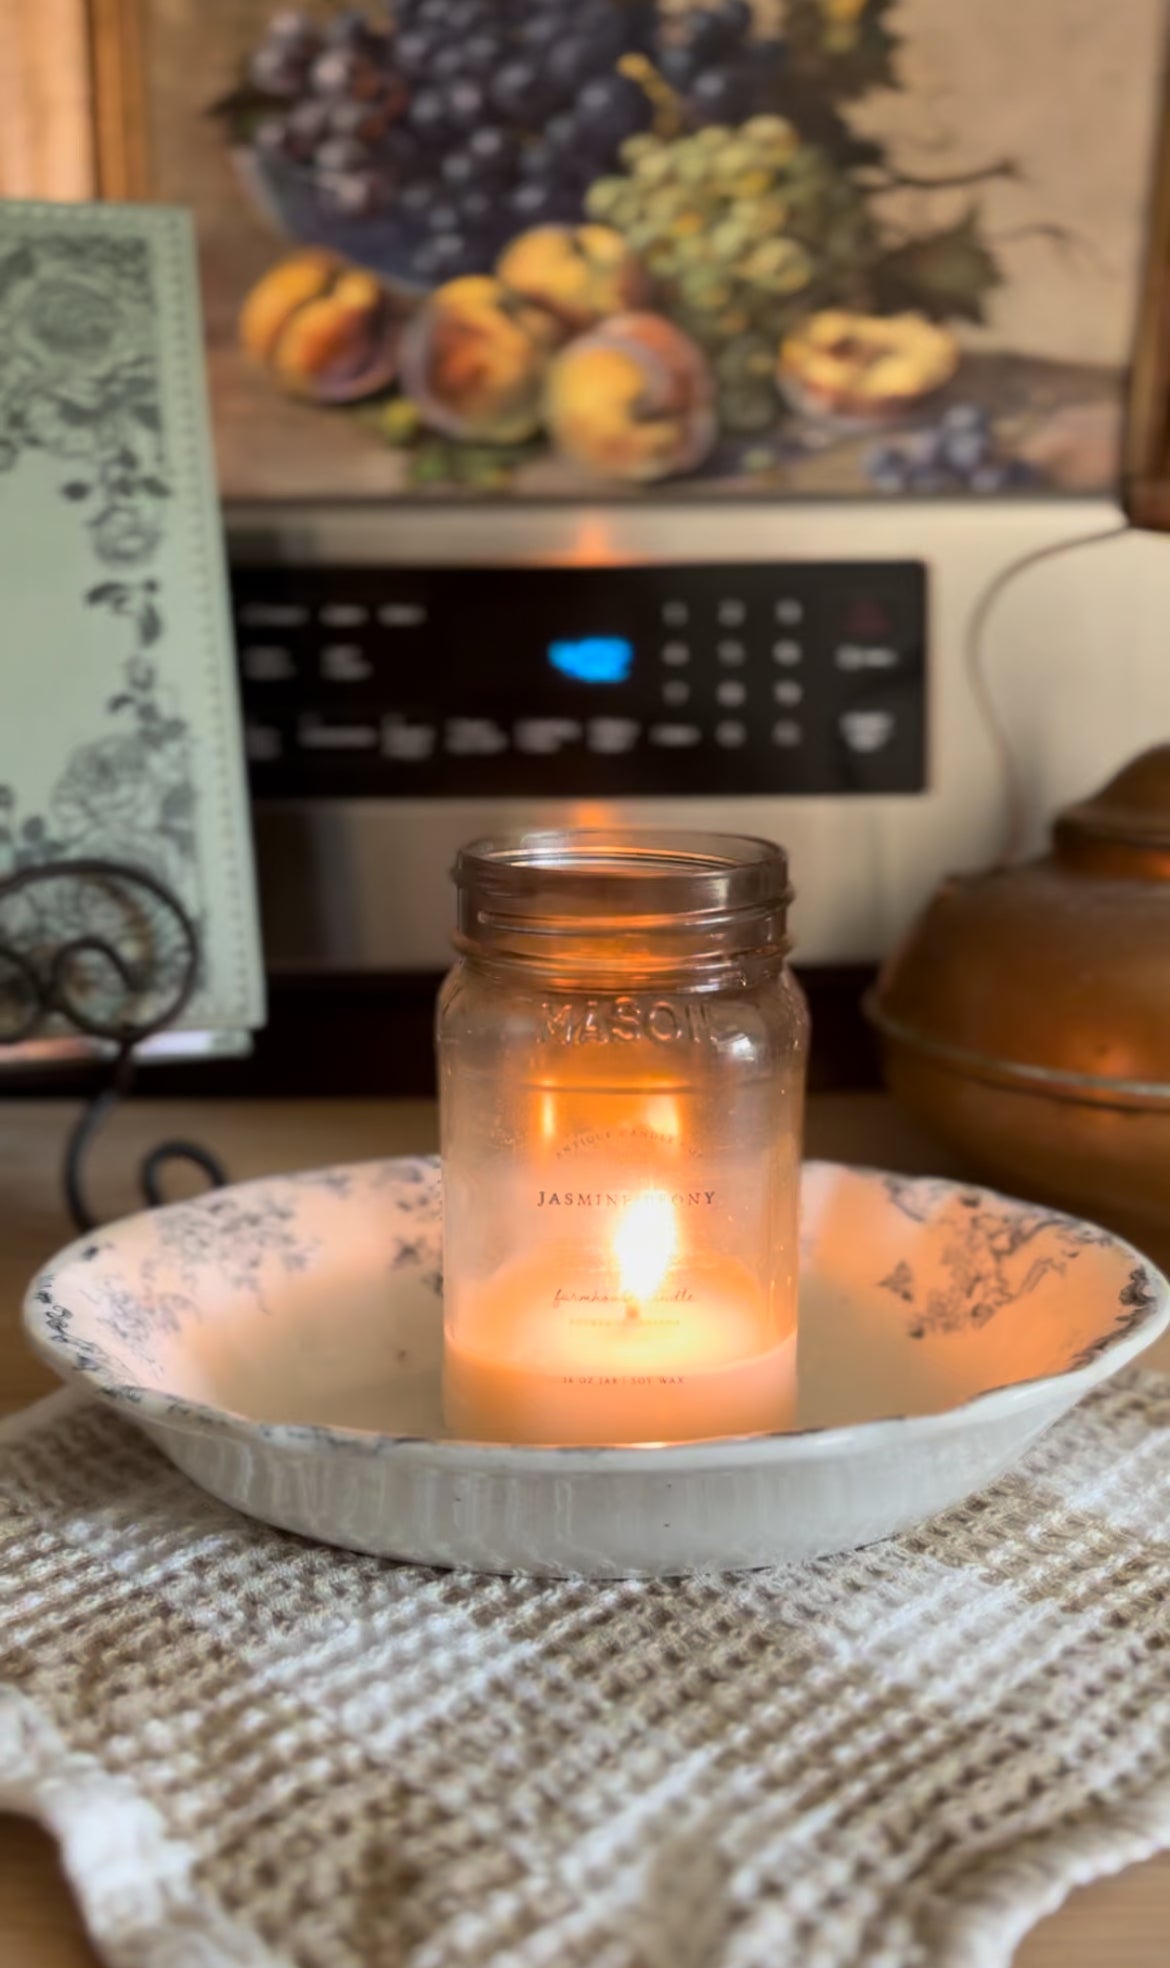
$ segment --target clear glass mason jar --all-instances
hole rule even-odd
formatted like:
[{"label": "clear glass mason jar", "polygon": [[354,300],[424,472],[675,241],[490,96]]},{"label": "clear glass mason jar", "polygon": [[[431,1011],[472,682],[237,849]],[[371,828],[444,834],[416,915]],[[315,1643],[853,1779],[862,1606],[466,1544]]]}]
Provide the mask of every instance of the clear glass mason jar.
[{"label": "clear glass mason jar", "polygon": [[771,1430],[791,1424],[794,1403],[799,1173],[807,1029],[805,1002],[786,965],[787,860],[782,849],[766,841],[710,833],[548,832],[476,842],[457,856],[458,960],[441,989],[437,1022],[444,1187],[445,1413],[461,1438],[530,1443],[665,1442]]}]

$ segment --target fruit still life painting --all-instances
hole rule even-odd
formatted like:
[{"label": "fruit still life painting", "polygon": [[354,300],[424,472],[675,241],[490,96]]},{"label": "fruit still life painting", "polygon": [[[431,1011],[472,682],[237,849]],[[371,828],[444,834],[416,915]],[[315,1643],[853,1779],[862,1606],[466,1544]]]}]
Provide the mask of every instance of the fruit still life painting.
[{"label": "fruit still life painting", "polygon": [[[228,497],[791,497],[1038,496],[1107,490],[1116,474],[1121,379],[1135,299],[1157,55],[1156,7],[1119,57],[1103,10],[1055,0],[957,10],[950,0],[406,0],[360,8],[217,7],[213,53],[194,0],[176,0],[159,32],[152,116],[159,192],[195,203],[200,224],[221,477]],[[177,115],[196,77],[206,95]]]}]

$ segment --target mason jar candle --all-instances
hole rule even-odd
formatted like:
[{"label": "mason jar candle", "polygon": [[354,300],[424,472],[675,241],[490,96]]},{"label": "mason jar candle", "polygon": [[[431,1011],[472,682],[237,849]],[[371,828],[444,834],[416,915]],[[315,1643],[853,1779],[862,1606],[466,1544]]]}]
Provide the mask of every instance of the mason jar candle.
[{"label": "mason jar candle", "polygon": [[447,1424],[458,1437],[515,1443],[588,1444],[666,1442],[768,1431],[791,1425],[795,1392],[799,1174],[807,1027],[804,1000],[786,965],[789,886],[784,850],[766,841],[710,833],[539,832],[473,843],[457,856],[458,958],[441,991],[437,1023],[444,1192],[444,1402]]}]

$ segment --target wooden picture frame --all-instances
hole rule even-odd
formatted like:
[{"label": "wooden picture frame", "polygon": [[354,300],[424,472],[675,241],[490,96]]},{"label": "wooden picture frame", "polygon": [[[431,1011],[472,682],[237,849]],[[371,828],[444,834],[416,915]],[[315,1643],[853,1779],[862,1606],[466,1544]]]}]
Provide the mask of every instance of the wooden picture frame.
[{"label": "wooden picture frame", "polygon": [[120,201],[151,200],[145,42],[148,25],[145,0],[36,0],[0,0],[0,41],[5,58],[0,64],[0,197],[69,201],[99,198]]},{"label": "wooden picture frame", "polygon": [[93,136],[93,72],[90,51],[90,24],[85,0],[0,0],[0,198],[64,201],[92,198],[97,188]]},{"label": "wooden picture frame", "polygon": [[1170,65],[1163,82],[1160,128],[1156,147],[1143,280],[1129,384],[1123,456],[1124,504],[1133,524],[1147,530],[1170,531]]},{"label": "wooden picture frame", "polygon": [[146,98],[145,41],[147,26],[142,0],[84,0],[93,100],[92,135],[96,191],[102,198],[124,200],[150,198],[149,141]]}]

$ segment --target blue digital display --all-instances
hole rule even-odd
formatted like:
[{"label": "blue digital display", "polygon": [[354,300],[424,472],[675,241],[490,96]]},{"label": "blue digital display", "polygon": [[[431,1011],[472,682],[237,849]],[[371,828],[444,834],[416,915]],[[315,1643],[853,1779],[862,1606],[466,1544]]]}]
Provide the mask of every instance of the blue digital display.
[{"label": "blue digital display", "polygon": [[609,684],[625,682],[629,677],[634,655],[633,645],[628,639],[614,636],[588,636],[576,640],[556,641],[548,646],[548,659],[552,668],[580,682],[591,684]]}]

